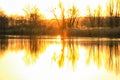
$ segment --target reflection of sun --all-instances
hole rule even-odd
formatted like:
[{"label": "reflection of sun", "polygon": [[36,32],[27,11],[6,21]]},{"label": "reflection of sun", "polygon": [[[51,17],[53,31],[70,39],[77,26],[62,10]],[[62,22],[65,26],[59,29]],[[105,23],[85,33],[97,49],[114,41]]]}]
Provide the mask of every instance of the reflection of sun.
[{"label": "reflection of sun", "polygon": [[42,53],[46,54],[49,58],[51,57],[55,54],[59,55],[61,51],[62,47],[62,45],[60,44],[53,44],[51,45],[50,45],[46,48],[45,52]]},{"label": "reflection of sun", "polygon": [[78,52],[81,54],[86,54],[87,52],[85,48],[81,47],[78,49]]},{"label": "reflection of sun", "polygon": [[56,40],[57,42],[61,42],[61,36],[59,34],[56,38]]}]

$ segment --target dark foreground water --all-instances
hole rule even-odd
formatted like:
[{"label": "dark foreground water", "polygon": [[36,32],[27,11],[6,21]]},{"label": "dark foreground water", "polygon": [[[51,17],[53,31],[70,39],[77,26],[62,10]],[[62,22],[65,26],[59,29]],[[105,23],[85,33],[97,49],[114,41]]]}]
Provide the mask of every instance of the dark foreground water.
[{"label": "dark foreground water", "polygon": [[55,37],[28,37],[22,36],[24,37],[18,36],[0,36],[0,80],[120,80],[120,39],[99,38],[64,38],[64,39],[59,36]]}]

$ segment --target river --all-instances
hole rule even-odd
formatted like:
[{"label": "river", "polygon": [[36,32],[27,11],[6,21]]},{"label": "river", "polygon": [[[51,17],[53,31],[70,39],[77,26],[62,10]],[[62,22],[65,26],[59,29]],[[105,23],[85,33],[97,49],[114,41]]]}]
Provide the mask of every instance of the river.
[{"label": "river", "polygon": [[42,36],[43,37],[35,36],[30,36],[32,37],[26,36],[0,36],[0,80],[120,80],[120,38],[96,38],[86,37],[88,38],[80,37],[76,37],[62,38],[59,36],[54,37]]}]

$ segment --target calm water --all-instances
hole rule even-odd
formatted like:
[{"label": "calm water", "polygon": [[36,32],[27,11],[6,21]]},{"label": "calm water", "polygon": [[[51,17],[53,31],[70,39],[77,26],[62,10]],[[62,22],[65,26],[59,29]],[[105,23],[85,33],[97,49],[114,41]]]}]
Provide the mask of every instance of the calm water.
[{"label": "calm water", "polygon": [[0,80],[120,80],[120,39],[96,38],[69,38],[63,39],[62,40],[60,36],[54,37],[30,37],[10,36],[0,36]]}]

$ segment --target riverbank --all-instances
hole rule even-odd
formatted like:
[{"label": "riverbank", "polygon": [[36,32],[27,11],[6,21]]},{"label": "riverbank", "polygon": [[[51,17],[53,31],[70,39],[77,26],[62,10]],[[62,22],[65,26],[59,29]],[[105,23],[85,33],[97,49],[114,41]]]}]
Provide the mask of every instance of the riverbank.
[{"label": "riverbank", "polygon": [[64,30],[64,32],[56,28],[49,27],[47,28],[41,27],[43,28],[37,27],[11,27],[13,28],[8,28],[4,31],[0,31],[0,34],[3,35],[21,35],[36,36],[45,36],[43,35],[47,36],[45,35],[52,36],[61,35],[63,37],[108,37],[113,38],[111,37],[116,38],[120,38],[120,27],[112,28],[106,28],[108,27],[104,28],[95,28],[83,29],[85,30],[76,28],[72,29],[68,29]]},{"label": "riverbank", "polygon": [[116,27],[118,28],[103,28],[97,29],[99,28],[93,29],[87,29],[83,30],[77,29],[72,29],[68,31],[68,35],[70,36],[81,37],[108,37],[113,38],[111,37],[116,38],[120,38],[120,27]]}]

